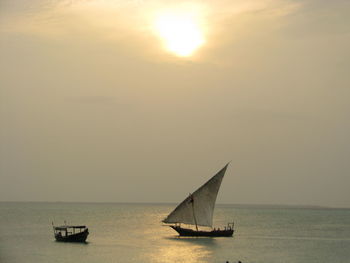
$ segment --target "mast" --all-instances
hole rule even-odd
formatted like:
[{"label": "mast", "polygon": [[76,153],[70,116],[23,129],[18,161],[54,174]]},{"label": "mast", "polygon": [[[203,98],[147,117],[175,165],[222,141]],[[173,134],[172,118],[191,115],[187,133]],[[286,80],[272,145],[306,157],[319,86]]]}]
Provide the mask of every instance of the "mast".
[{"label": "mast", "polygon": [[192,207],[194,222],[195,222],[196,230],[198,231],[197,219],[196,219],[194,207],[194,200],[192,194],[190,194],[191,201],[190,202],[192,203]]}]

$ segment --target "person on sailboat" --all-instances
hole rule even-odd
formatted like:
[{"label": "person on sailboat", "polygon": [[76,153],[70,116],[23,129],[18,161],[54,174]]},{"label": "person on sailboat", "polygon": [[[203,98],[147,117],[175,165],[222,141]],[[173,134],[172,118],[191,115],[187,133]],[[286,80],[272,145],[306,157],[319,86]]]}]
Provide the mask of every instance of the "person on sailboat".
[{"label": "person on sailboat", "polygon": [[189,203],[194,203],[193,195],[190,193],[189,195],[190,201],[189,199]]}]

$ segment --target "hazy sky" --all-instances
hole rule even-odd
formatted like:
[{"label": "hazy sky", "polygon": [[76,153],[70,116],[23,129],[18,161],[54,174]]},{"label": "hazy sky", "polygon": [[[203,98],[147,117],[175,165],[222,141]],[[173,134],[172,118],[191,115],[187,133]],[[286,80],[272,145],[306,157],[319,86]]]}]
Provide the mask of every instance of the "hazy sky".
[{"label": "hazy sky", "polygon": [[[332,0],[289,1],[269,0],[206,1],[88,0],[65,1],[51,0],[0,0],[0,201],[80,201],[141,202],[179,202],[232,159],[218,197],[218,203],[321,205],[339,207],[350,207],[350,138],[350,1]],[[191,14],[202,43],[189,55],[183,57],[171,51],[155,26],[157,17],[168,13]],[[165,32],[176,38],[176,34],[165,27]]]}]

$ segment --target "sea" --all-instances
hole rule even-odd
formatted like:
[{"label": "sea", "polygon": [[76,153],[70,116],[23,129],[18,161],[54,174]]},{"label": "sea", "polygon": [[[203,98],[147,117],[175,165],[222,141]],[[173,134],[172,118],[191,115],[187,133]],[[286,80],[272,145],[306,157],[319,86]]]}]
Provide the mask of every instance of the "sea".
[{"label": "sea", "polygon": [[[219,263],[233,262],[252,263],[345,263],[350,262],[350,209],[334,209],[315,207],[273,206],[217,205],[214,214],[214,227],[221,227],[234,220],[235,233],[232,238],[194,238],[178,237],[175,231],[160,222],[177,204],[133,204],[111,203],[74,203],[8,202],[0,202],[0,263],[67,263],[71,262],[92,263]],[[66,220],[66,224],[87,225],[90,233],[86,243],[61,243],[54,240],[52,222],[56,225],[62,225]]]}]

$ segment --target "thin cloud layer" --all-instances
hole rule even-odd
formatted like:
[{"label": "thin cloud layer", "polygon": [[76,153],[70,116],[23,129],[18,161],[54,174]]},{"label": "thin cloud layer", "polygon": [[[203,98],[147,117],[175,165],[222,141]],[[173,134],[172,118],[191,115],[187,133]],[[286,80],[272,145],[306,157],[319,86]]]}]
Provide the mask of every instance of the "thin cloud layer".
[{"label": "thin cloud layer", "polygon": [[[347,158],[349,151],[349,68],[349,1],[222,1],[181,2],[169,1],[31,1],[1,1],[0,48],[0,144],[0,200],[84,201],[175,202],[208,178],[228,161],[232,160],[218,201],[226,203],[307,204],[349,207],[349,164]],[[180,58],[166,51],[159,37],[152,29],[153,14],[171,8],[178,10],[189,9],[200,14],[199,20],[205,36],[205,42],[192,56]],[[83,182],[84,186],[78,194],[73,189]],[[185,180],[189,188],[182,187]]]}]

